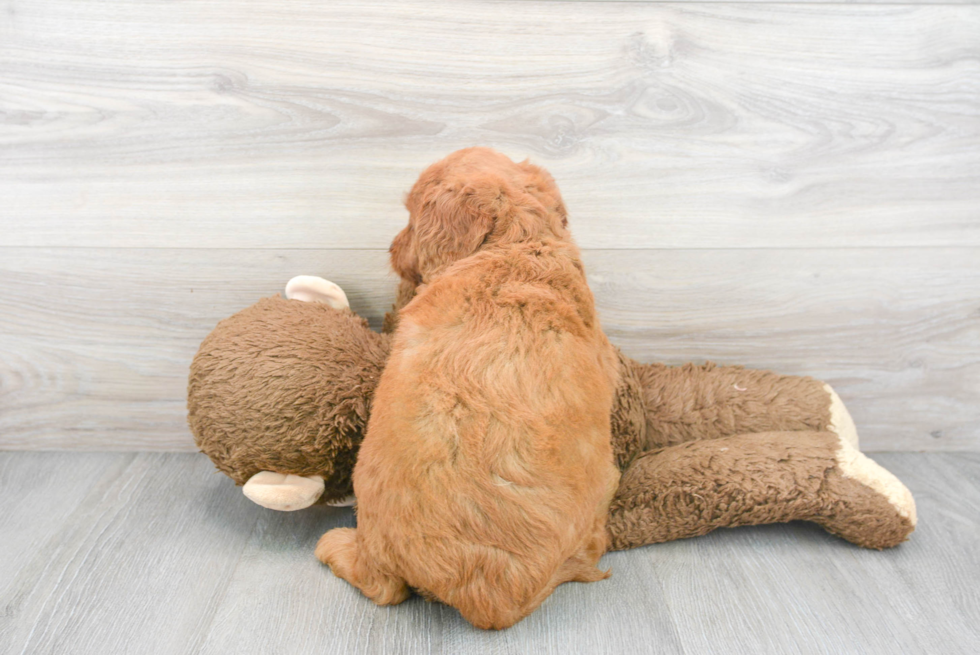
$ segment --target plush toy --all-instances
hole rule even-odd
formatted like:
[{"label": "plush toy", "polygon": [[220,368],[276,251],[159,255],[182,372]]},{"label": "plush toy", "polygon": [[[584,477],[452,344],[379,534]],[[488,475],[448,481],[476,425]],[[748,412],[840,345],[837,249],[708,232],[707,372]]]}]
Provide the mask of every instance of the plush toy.
[{"label": "plush toy", "polygon": [[[612,412],[612,446],[622,477],[607,520],[610,549],[622,549],[704,534],[718,528],[806,519],[859,546],[881,549],[897,545],[908,537],[916,523],[915,502],[904,484],[859,451],[855,426],[836,392],[818,380],[732,366],[640,364],[620,353],[621,380]],[[350,311],[342,289],[320,278],[300,277],[288,283],[285,299],[274,295],[222,321],[202,344],[192,364],[188,393],[189,422],[199,448],[257,504],[276,510],[298,510],[317,503],[348,503],[352,492],[351,473],[369,416],[373,394],[388,354],[389,334],[373,332],[365,321]],[[402,283],[395,309],[408,303],[415,290]],[[386,333],[397,323],[397,311],[385,318]]]}]

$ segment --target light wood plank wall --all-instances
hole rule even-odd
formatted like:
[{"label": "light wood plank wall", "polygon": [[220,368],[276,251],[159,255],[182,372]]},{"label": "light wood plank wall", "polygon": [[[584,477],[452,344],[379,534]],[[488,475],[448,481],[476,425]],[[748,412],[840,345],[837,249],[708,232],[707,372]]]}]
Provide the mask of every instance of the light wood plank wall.
[{"label": "light wood plank wall", "polygon": [[561,185],[607,331],[614,342],[637,359],[673,363],[710,360],[817,376],[834,384],[855,415],[866,450],[966,450],[980,448],[980,8],[972,3],[850,4],[735,2],[640,3],[570,2],[118,2],[83,0],[0,1],[0,448],[193,450],[183,408],[187,367],[199,343],[217,321],[277,290],[295,273],[319,274],[342,284],[359,312],[377,325],[394,292],[384,250],[407,218],[400,199],[425,165],[462,146],[487,145],[547,166]]}]

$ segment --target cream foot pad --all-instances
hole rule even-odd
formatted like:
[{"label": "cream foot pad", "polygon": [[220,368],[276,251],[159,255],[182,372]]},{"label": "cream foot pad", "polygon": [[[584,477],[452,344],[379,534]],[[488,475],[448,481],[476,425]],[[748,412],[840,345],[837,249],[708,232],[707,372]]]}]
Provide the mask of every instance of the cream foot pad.
[{"label": "cream foot pad", "polygon": [[855,448],[859,448],[859,442],[857,430],[854,422],[843,402],[838,395],[830,385],[824,383],[824,388],[831,397],[831,404],[830,408],[831,418],[829,429],[845,441]]},{"label": "cream foot pad", "polygon": [[318,476],[306,476],[288,475],[266,471],[262,471],[251,477],[242,488],[245,496],[257,504],[267,508],[282,511],[292,511],[307,508],[314,504],[324,492],[324,480]]},{"label": "cream foot pad", "polygon": [[856,449],[842,436],[838,436],[840,446],[836,454],[837,465],[844,477],[855,480],[872,489],[886,498],[899,514],[910,522],[913,527],[917,524],[916,506],[911,492],[891,473]]}]

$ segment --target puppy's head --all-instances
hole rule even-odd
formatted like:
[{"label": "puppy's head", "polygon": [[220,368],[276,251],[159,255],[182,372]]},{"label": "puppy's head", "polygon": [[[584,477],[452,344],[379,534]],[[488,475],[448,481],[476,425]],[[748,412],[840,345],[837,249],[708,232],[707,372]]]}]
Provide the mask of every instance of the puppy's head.
[{"label": "puppy's head", "polygon": [[408,226],[397,235],[390,248],[392,268],[407,282],[417,285],[454,262],[469,256],[484,247],[540,239],[568,240],[566,209],[554,181],[546,171],[527,162],[517,164],[502,154],[486,148],[470,148],[456,152],[426,169],[405,199],[410,214]]}]

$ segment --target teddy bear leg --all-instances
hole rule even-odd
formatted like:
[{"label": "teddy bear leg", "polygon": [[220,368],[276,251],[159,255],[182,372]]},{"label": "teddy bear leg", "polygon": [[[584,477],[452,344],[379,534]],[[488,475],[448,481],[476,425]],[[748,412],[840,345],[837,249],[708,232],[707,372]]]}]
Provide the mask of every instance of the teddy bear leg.
[{"label": "teddy bear leg", "polygon": [[814,521],[829,531],[860,546],[880,549],[893,546],[905,540],[915,527],[916,520],[914,499],[901,482],[834,432],[799,431],[750,434],[690,442],[643,454],[623,474],[617,495],[611,506],[607,529],[613,550],[705,534],[717,528],[800,520]]},{"label": "teddy bear leg", "polygon": [[285,291],[286,298],[308,302],[319,302],[327,304],[335,309],[349,308],[349,302],[343,290],[337,284],[315,276],[296,276],[287,283]]},{"label": "teddy bear leg", "polygon": [[303,476],[282,474],[269,471],[261,471],[250,478],[243,486],[244,495],[257,504],[263,507],[280,511],[293,511],[311,507],[323,494],[325,487],[324,479],[319,476]]},{"label": "teddy bear leg", "polygon": [[834,431],[857,447],[857,430],[841,399],[829,385],[810,377],[782,375],[770,371],[750,369],[734,366],[699,365],[667,366],[660,364],[641,365],[630,362],[642,392],[646,423],[645,427],[646,449],[660,448],[695,440],[710,439],[734,435],[775,431]]},{"label": "teddy bear leg", "polygon": [[358,543],[356,528],[337,528],[327,532],[319,539],[315,552],[316,557],[323,563],[328,565],[334,574],[361,590],[363,594],[379,605],[392,605],[401,603],[409,597],[410,591],[404,580],[384,573],[371,563]]}]

